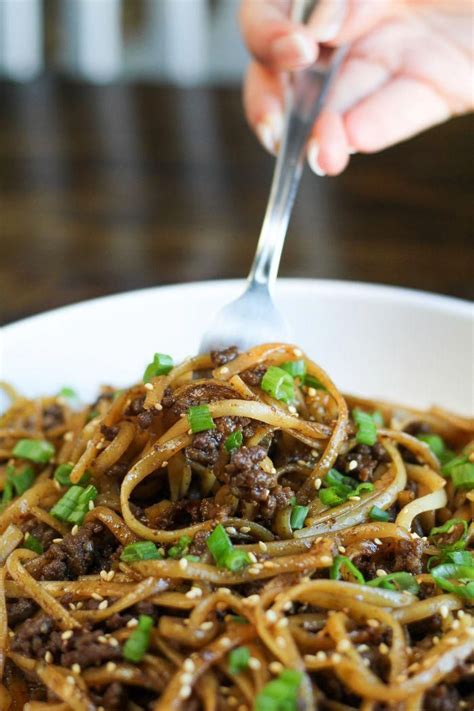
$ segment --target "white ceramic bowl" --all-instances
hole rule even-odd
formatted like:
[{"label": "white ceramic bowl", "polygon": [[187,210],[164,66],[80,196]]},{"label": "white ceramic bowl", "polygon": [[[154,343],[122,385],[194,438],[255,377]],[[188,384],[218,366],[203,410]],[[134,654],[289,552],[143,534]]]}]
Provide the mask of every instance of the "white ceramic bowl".
[{"label": "white ceramic bowl", "polygon": [[[473,410],[474,319],[471,304],[460,300],[396,288],[348,282],[281,279],[278,284],[276,299],[293,327],[294,341],[327,370],[342,390],[422,407],[435,403],[461,413],[470,414]],[[207,327],[215,311],[238,294],[243,284],[238,281],[216,281],[148,289],[98,299],[59,309],[3,327],[1,377],[29,396],[56,392],[64,385],[74,386],[84,399],[93,398],[99,384],[126,385],[139,379],[147,362],[155,351],[170,353],[177,359],[196,352],[202,331]]]}]

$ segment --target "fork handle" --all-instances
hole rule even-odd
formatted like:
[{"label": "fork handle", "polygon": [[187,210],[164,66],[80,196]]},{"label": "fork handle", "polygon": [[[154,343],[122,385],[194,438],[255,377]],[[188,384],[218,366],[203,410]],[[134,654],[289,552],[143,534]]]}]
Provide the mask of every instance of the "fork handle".
[{"label": "fork handle", "polygon": [[[285,97],[285,113],[282,139],[276,162],[269,199],[253,263],[248,278],[248,288],[263,286],[271,290],[276,280],[283,246],[292,209],[303,168],[306,144],[312,127],[323,107],[332,82],[346,52],[346,47],[335,48],[320,47],[320,55],[316,63],[306,69],[293,72],[287,77]],[[292,18],[303,21],[316,4],[313,0],[301,0],[293,3]]]}]

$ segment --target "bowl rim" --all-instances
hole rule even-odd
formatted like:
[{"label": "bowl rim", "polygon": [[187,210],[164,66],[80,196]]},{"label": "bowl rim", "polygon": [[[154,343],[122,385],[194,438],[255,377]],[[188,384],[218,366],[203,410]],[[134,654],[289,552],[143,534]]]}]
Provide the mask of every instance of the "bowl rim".
[{"label": "bowl rim", "polygon": [[[303,289],[329,294],[333,292],[340,296],[363,296],[367,300],[382,300],[386,302],[408,304],[471,319],[474,327],[474,304],[467,300],[415,289],[369,282],[329,279],[293,278],[279,278],[276,283],[275,294],[278,300],[280,291],[296,291]],[[203,289],[218,290],[223,288],[244,286],[245,279],[217,279],[167,284],[124,291],[83,300],[44,311],[1,326],[1,334],[12,337],[17,328],[24,328],[46,318],[68,314],[72,315],[85,307],[103,306],[112,301],[133,300],[149,296],[157,292],[194,291]]]}]

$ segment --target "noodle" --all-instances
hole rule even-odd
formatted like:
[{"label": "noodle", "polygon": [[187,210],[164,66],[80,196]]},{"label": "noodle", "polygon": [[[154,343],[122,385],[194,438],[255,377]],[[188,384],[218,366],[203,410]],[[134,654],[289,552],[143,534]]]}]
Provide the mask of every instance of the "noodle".
[{"label": "noodle", "polygon": [[234,347],[173,365],[169,356],[156,354],[143,382],[121,392],[104,386],[95,403],[76,409],[62,396],[27,400],[7,384],[0,385],[11,398],[11,407],[0,419],[0,711],[68,711],[281,711],[423,711],[474,708],[474,695],[469,685],[474,663],[473,465],[473,421],[434,407],[427,413],[396,405],[342,395],[326,373],[294,346],[272,342],[239,354]]}]

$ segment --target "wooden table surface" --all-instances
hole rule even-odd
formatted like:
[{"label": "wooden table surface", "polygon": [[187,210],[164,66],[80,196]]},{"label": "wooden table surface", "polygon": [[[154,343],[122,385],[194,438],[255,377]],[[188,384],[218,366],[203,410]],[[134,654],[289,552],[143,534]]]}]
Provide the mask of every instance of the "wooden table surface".
[{"label": "wooden table surface", "polygon": [[[45,78],[26,85],[0,84],[0,310],[3,324],[60,305],[106,294],[167,283],[245,276],[251,261],[264,210],[273,164],[245,125],[238,89],[180,89],[141,85],[96,87]],[[468,298],[474,296],[471,188],[474,169],[468,152],[473,120],[466,116],[440,126],[411,141],[375,156],[354,156],[348,170],[339,178],[317,178],[307,171],[298,198],[281,267],[282,276],[349,279],[400,285]]]}]

